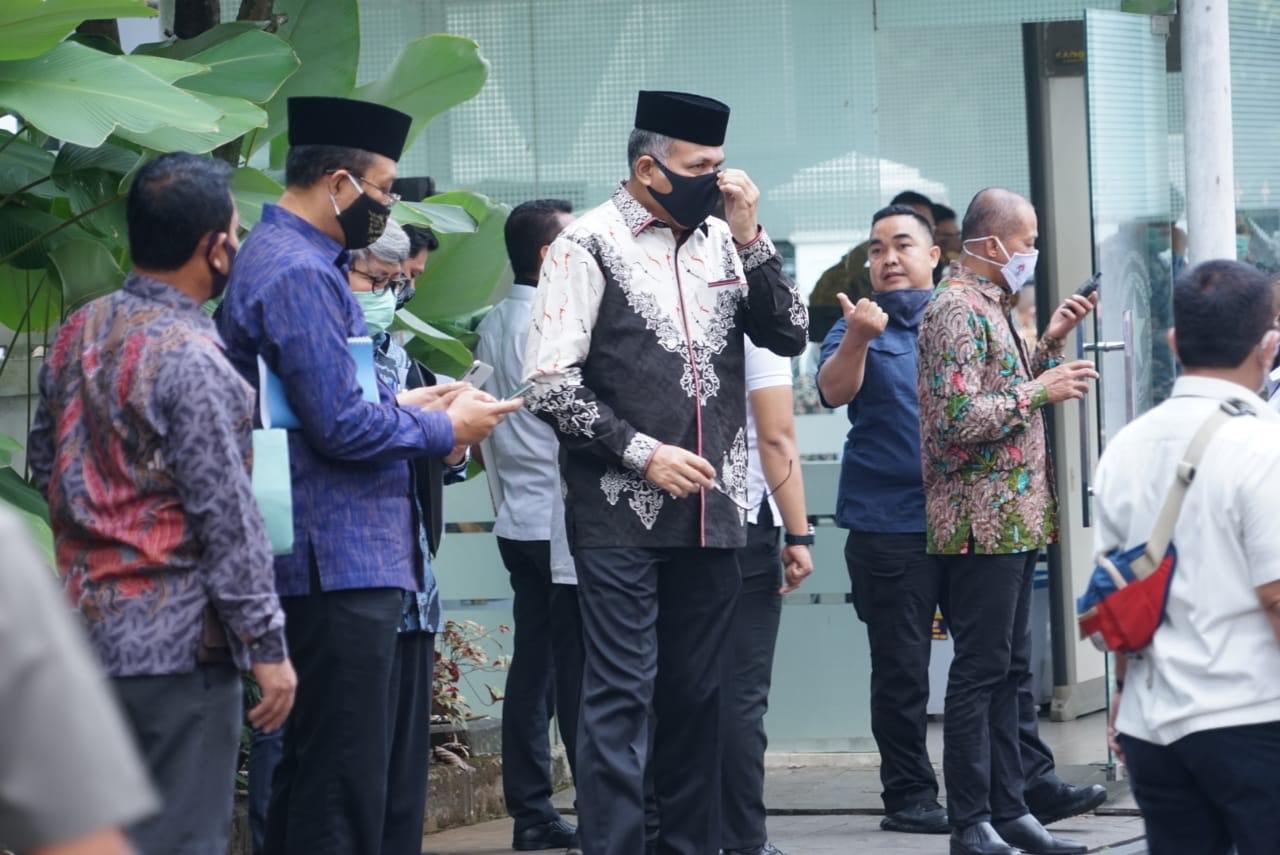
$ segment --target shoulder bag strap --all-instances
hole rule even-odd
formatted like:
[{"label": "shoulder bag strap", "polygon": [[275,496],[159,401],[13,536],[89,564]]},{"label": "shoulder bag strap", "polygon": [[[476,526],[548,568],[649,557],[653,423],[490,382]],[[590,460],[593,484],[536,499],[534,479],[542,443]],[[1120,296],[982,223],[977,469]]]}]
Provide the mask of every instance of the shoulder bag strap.
[{"label": "shoulder bag strap", "polygon": [[1179,464],[1176,478],[1163,505],[1143,554],[1132,566],[1134,573],[1141,579],[1151,574],[1162,562],[1172,540],[1174,528],[1178,520],[1187,493],[1206,450],[1216,433],[1227,423],[1237,416],[1252,415],[1252,410],[1242,402],[1235,399],[1222,402],[1194,435],[1182,460]]}]

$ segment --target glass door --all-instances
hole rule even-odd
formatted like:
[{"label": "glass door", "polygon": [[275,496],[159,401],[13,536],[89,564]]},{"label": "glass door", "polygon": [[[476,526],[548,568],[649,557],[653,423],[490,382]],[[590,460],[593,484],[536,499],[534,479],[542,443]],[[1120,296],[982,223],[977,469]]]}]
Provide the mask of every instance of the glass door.
[{"label": "glass door", "polygon": [[1177,262],[1173,250],[1172,184],[1170,178],[1168,94],[1169,79],[1166,67],[1167,18],[1090,9],[1086,13],[1086,84],[1094,262],[1101,279],[1097,343],[1085,346],[1095,352],[1100,372],[1100,447],[1124,425],[1168,396],[1176,366],[1165,336],[1172,323],[1171,288]]},{"label": "glass door", "polygon": [[[1095,319],[1095,340],[1087,345],[1081,335],[1080,356],[1090,351],[1099,367],[1098,449],[1130,421],[1168,396],[1176,368],[1165,334],[1172,324],[1171,290],[1177,262],[1173,247],[1172,187],[1170,170],[1169,77],[1165,60],[1169,18],[1090,9],[1086,13],[1086,92],[1094,269],[1101,275],[1100,300]],[[1111,705],[1111,663],[1107,656],[1106,707]],[[1108,766],[1115,768],[1108,746]]]}]

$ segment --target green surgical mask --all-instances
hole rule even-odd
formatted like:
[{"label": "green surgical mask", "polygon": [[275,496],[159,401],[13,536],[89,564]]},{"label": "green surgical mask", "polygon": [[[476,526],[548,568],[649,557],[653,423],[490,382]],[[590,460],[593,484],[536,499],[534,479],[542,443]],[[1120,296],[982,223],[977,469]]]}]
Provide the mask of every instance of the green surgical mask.
[{"label": "green surgical mask", "polygon": [[396,297],[393,291],[389,289],[380,293],[366,292],[353,292],[353,295],[363,311],[368,329],[370,334],[375,336],[387,331],[394,320],[396,307]]}]

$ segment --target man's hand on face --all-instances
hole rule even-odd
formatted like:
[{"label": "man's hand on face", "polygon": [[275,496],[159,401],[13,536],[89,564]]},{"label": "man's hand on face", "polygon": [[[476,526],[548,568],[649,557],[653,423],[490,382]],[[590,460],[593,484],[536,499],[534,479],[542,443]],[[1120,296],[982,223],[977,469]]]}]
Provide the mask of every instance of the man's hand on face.
[{"label": "man's hand on face", "polygon": [[523,398],[501,401],[484,392],[470,388],[463,390],[454,397],[445,411],[453,424],[455,447],[476,445],[488,436],[506,415],[523,407]]},{"label": "man's hand on face", "polygon": [[1088,391],[1090,381],[1098,378],[1098,374],[1093,363],[1087,360],[1078,360],[1063,364],[1042,373],[1037,379],[1045,388],[1050,402],[1057,403],[1062,401],[1083,398]]},{"label": "man's hand on face", "polygon": [[711,489],[716,472],[714,467],[704,458],[677,446],[661,444],[655,452],[644,473],[644,477],[658,487],[676,498],[682,498],[696,492],[701,488]]},{"label": "man's hand on face", "polygon": [[760,194],[757,187],[744,171],[737,169],[727,169],[719,174],[718,186],[725,198],[725,215],[733,236],[737,244],[744,245],[755,240],[758,232],[758,206]]},{"label": "man's hand on face", "polygon": [[290,660],[286,659],[280,662],[272,663],[259,662],[252,665],[252,672],[261,690],[261,701],[247,713],[251,725],[264,732],[274,732],[283,726],[293,706],[297,687],[297,677]]},{"label": "man's hand on face", "polygon": [[1053,314],[1045,331],[1045,335],[1060,340],[1064,338],[1092,311],[1098,300],[1098,294],[1094,293],[1088,297],[1082,297],[1076,294],[1069,296]]},{"label": "man's hand on face", "polygon": [[873,299],[861,298],[855,306],[845,293],[838,293],[837,297],[847,325],[846,335],[850,337],[854,343],[864,345],[881,335],[887,327],[888,315]]}]

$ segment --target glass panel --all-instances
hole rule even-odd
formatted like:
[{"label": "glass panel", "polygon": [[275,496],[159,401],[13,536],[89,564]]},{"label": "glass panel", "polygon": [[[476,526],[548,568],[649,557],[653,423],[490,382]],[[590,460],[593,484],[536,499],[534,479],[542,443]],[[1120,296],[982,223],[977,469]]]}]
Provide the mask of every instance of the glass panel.
[{"label": "glass panel", "polygon": [[1280,270],[1280,113],[1276,109],[1276,94],[1280,89],[1280,0],[1234,0],[1230,5],[1230,28],[1235,172],[1237,215],[1238,257],[1269,271]]},{"label": "glass panel", "polygon": [[1171,280],[1179,261],[1173,257],[1166,52],[1166,37],[1154,33],[1151,17],[1091,9],[1086,12],[1088,127],[1095,264],[1102,274],[1101,305],[1098,314],[1103,342],[1125,342],[1125,350],[1105,352],[1100,359],[1103,442],[1130,420],[1166,397],[1174,376],[1174,362],[1164,336],[1171,323]]}]

